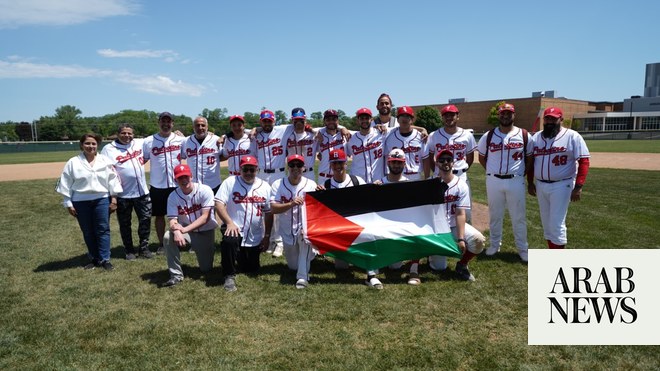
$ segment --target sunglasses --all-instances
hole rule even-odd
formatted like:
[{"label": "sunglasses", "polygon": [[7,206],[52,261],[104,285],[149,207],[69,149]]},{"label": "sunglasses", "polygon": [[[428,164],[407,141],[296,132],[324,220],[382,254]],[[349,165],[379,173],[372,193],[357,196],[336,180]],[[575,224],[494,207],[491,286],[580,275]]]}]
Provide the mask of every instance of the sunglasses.
[{"label": "sunglasses", "polygon": [[256,172],[256,168],[254,167],[243,167],[241,170],[246,173],[254,173]]},{"label": "sunglasses", "polygon": [[449,163],[453,162],[453,158],[440,158],[436,160],[438,161],[436,162],[441,163]]},{"label": "sunglasses", "polygon": [[289,168],[304,168],[304,163],[297,162],[293,162],[288,164]]}]

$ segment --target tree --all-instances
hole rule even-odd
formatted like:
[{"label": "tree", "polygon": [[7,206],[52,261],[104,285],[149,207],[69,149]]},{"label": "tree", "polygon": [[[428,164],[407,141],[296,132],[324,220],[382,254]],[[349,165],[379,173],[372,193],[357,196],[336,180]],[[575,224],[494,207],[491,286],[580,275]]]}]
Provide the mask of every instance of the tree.
[{"label": "tree", "polygon": [[323,114],[323,113],[319,111],[311,113],[310,118],[313,120],[321,120],[322,122]]},{"label": "tree", "polygon": [[430,133],[435,130],[442,126],[442,121],[439,112],[436,108],[429,106],[425,106],[416,113],[415,125],[423,127]]},{"label": "tree", "polygon": [[32,128],[29,122],[22,122],[16,125],[15,126],[15,132],[18,138],[17,139],[21,141],[30,141],[33,139],[32,136]]},{"label": "tree", "polygon": [[282,125],[287,123],[287,115],[284,111],[280,110],[278,110],[274,112],[277,126],[278,125]]},{"label": "tree", "polygon": [[259,125],[260,115],[261,114],[249,112],[245,112],[243,116],[244,116],[245,122],[245,126],[249,128],[255,127]]},{"label": "tree", "polygon": [[489,115],[487,120],[488,124],[494,127],[495,127],[499,126],[499,119],[498,108],[502,105],[506,103],[505,101],[500,101],[494,106],[490,108]]}]

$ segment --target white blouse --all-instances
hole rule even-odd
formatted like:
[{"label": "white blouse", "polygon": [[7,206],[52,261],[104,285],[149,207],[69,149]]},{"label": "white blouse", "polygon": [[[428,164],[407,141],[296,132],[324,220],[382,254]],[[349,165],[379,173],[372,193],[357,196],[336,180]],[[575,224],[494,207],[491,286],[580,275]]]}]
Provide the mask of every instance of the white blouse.
[{"label": "white blouse", "polygon": [[109,195],[114,196],[123,191],[120,181],[112,165],[104,155],[97,155],[93,165],[90,164],[82,151],[79,155],[72,158],[66,163],[61,176],[56,187],[56,191],[64,196],[63,206],[68,207],[73,207],[73,201],[86,201],[93,200],[105,197]]}]

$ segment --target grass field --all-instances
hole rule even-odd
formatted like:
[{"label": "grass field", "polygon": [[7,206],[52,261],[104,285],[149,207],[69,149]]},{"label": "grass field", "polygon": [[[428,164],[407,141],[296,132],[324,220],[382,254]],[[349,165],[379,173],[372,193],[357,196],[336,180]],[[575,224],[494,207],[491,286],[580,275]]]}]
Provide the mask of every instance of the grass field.
[{"label": "grass field", "polygon": [[[205,276],[197,269],[194,254],[182,253],[186,280],[176,288],[157,288],[168,276],[164,257],[125,262],[115,217],[111,219],[114,272],[82,271],[85,247],[77,224],[59,204],[61,198],[54,193],[55,180],[0,183],[0,199],[4,200],[0,237],[0,369],[328,369],[641,369],[657,369],[660,364],[660,346],[527,346],[527,266],[517,261],[509,225],[505,229],[503,251],[494,258],[480,256],[470,265],[478,281],[471,283],[454,280],[452,274],[434,275],[422,266],[422,286],[407,286],[401,272],[386,270],[381,274],[386,288],[378,292],[363,285],[363,273],[357,270],[336,274],[329,261],[320,259],[313,261],[311,286],[305,290],[294,289],[295,273],[287,270],[283,259],[262,256],[263,270],[259,276],[238,276],[239,291],[229,294],[223,291],[218,252],[214,270]],[[659,194],[660,172],[591,169],[583,194],[583,201],[571,205],[568,216],[569,248],[659,248]],[[530,197],[528,202],[529,240],[532,248],[545,248],[535,200]],[[485,203],[484,173],[477,165],[470,173],[474,199]],[[631,177],[637,179],[635,190],[625,186]]]},{"label": "grass field", "polygon": [[45,163],[48,162],[64,162],[81,152],[79,151],[58,151],[54,152],[31,152],[9,153],[0,153],[0,165],[13,164]]}]

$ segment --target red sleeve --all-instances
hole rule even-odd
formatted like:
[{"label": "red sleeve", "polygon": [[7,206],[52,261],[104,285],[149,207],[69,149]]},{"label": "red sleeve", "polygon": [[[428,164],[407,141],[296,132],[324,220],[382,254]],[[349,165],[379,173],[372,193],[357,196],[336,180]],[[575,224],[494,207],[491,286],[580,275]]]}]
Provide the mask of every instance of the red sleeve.
[{"label": "red sleeve", "polygon": [[579,159],[578,160],[578,170],[577,174],[576,183],[578,185],[584,185],[589,168],[589,158],[581,158]]}]

